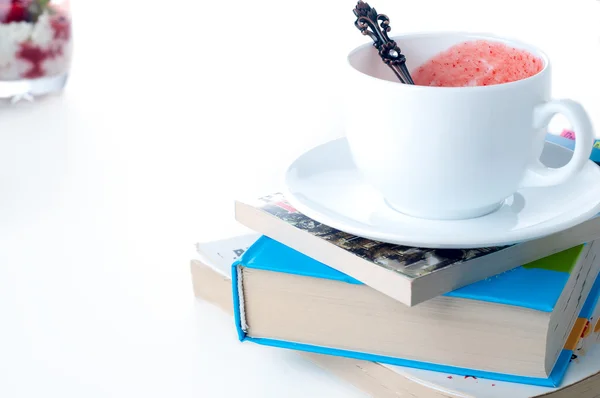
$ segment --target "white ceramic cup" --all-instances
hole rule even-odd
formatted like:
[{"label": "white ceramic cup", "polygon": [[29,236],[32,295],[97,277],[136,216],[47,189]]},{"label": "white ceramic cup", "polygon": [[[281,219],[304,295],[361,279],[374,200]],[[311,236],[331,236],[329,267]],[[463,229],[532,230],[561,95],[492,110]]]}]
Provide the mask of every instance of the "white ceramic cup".
[{"label": "white ceramic cup", "polygon": [[[464,219],[478,217],[494,211],[508,198],[522,188],[548,186],[564,183],[580,171],[589,158],[595,136],[589,118],[581,105],[569,99],[551,100],[551,66],[547,56],[536,48],[521,42],[481,34],[443,33],[411,34],[394,37],[406,59],[410,72],[435,55],[458,43],[474,40],[499,41],[510,46],[526,50],[543,60],[544,68],[537,74],[522,80],[498,85],[462,87],[433,87],[402,84],[380,58],[371,42],[352,50],[348,57],[348,91],[345,95],[345,132],[355,164],[366,180],[379,191],[392,208],[408,215],[431,219]],[[547,168],[539,161],[549,121],[558,112],[567,118],[576,134],[574,154],[569,164],[557,169]]]}]

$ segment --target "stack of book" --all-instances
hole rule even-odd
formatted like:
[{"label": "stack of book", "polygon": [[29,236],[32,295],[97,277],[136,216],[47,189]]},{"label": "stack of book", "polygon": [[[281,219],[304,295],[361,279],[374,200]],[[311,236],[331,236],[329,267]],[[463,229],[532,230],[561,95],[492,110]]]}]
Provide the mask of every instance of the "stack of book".
[{"label": "stack of book", "polygon": [[233,313],[240,340],[298,351],[320,365],[374,396],[388,397],[408,395],[419,397],[473,396],[506,397],[509,393],[516,397],[551,396],[563,397],[596,396],[600,383],[600,339],[600,277],[600,216],[553,235],[508,246],[473,249],[426,249],[388,244],[351,235],[310,219],[291,206],[282,194],[273,194],[254,201],[236,201],[235,219],[257,233],[229,240],[198,244],[199,259],[191,262],[195,293]]}]

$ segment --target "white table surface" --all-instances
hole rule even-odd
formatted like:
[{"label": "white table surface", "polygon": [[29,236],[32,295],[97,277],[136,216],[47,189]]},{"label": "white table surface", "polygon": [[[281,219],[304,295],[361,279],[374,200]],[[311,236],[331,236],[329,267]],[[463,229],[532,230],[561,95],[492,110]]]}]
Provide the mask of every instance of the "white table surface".
[{"label": "white table surface", "polygon": [[[0,110],[0,397],[232,397],[362,397],[362,393],[328,375],[292,353],[238,342],[231,320],[216,309],[193,299],[189,271],[194,243],[245,231],[233,221],[232,201],[237,195],[261,195],[277,188],[280,171],[287,161],[311,146],[342,134],[336,86],[346,49],[363,42],[352,25],[351,4],[303,3],[284,9],[281,2],[215,2],[218,12],[205,3],[147,1],[144,9],[135,8],[139,2],[117,1],[89,2],[74,2],[77,41],[72,77],[63,95]],[[576,57],[579,53],[567,45],[579,35],[588,47],[599,43],[588,23],[597,21],[597,3],[590,0],[577,10],[566,9],[551,1],[530,1],[536,5],[522,11],[530,17],[541,10],[557,22],[563,18],[578,18],[566,36],[548,28],[525,29],[526,18],[519,16],[508,30],[501,9],[493,21],[477,20],[460,13],[450,21],[445,17],[451,9],[427,18],[432,2],[417,2],[415,14],[427,17],[405,19],[406,30],[449,29],[487,30],[527,37],[553,45],[549,53]],[[577,69],[588,80],[564,81],[573,74],[568,62],[557,62],[555,92],[580,99],[598,120],[597,92],[590,92],[584,84],[597,79],[586,62]],[[400,7],[390,0],[378,2],[377,8],[391,15],[393,28]],[[271,31],[258,23],[269,19],[278,27],[273,49],[267,42]]]}]

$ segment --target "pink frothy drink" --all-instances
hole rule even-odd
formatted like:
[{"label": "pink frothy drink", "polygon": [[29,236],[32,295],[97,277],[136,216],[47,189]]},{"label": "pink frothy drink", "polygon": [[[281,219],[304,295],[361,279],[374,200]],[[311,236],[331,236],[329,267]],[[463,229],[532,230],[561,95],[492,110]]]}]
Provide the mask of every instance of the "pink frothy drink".
[{"label": "pink frothy drink", "polygon": [[527,78],[540,72],[543,68],[543,61],[539,58],[526,51],[508,46],[502,43],[477,40],[454,45],[443,52],[435,56],[411,72],[414,81],[416,85],[446,87],[484,86],[511,82]]}]

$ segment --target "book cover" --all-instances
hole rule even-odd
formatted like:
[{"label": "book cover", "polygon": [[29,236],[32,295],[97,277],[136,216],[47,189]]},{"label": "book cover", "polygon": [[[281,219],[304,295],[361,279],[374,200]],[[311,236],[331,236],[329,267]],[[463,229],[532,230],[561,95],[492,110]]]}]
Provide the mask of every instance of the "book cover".
[{"label": "book cover", "polygon": [[434,272],[443,268],[492,253],[500,250],[505,247],[497,247],[474,249],[426,249],[390,244],[359,237],[330,227],[306,216],[295,209],[285,198],[282,193],[276,193],[259,198],[255,204],[263,211],[296,228],[305,231],[355,255],[365,260],[410,278],[417,278]]},{"label": "book cover", "polygon": [[240,258],[244,252],[250,248],[259,238],[259,234],[250,233],[233,237],[229,239],[198,243],[196,245],[196,251],[200,257],[200,259],[214,267],[214,270],[223,276],[231,279],[231,264]]},{"label": "book cover", "polygon": [[[401,359],[296,343],[271,339],[253,338],[246,335],[246,330],[239,274],[241,266],[245,267],[341,281],[360,285],[362,283],[263,235],[232,266],[232,282],[235,318],[239,339],[252,341],[259,344],[325,354],[341,356],[427,370],[528,384],[555,387],[559,385],[566,371],[573,352],[573,347],[566,347],[561,353],[549,378],[536,378],[494,373]],[[563,253],[559,253],[558,258],[532,263],[519,267],[520,271],[505,273],[476,283],[479,287],[467,286],[463,292],[452,292],[448,295],[512,305],[517,305],[542,311],[552,311],[583,246],[581,245]],[[547,293],[529,301],[523,298],[519,302],[515,302],[515,297],[531,297],[532,286],[538,283],[540,276],[546,280],[554,280],[547,288]],[[506,282],[515,281],[515,274],[517,280],[523,282],[512,285]]]}]

